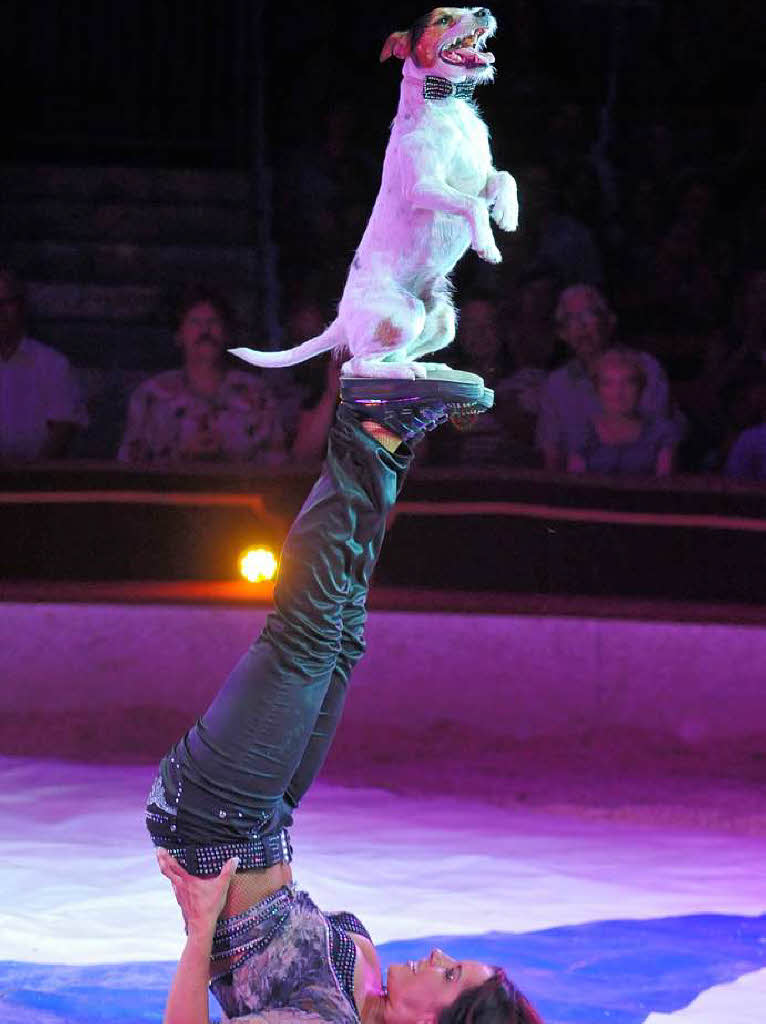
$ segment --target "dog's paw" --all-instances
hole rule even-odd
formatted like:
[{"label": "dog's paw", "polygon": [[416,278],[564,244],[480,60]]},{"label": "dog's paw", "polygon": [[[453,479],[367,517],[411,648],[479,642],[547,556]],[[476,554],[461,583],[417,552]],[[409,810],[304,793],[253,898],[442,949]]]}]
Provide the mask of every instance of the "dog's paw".
[{"label": "dog's paw", "polygon": [[519,210],[516,181],[507,171],[498,172],[490,190],[491,217],[503,231],[514,231],[518,228]]},{"label": "dog's paw", "polygon": [[341,377],[356,377],[412,380],[422,375],[414,369],[416,364],[409,362],[398,363],[366,357],[356,356],[344,363],[341,369]]},{"label": "dog's paw", "polygon": [[472,244],[473,249],[481,259],[491,263],[498,263],[502,261],[502,257],[496,244],[491,230],[487,223],[487,230],[478,234],[478,237],[474,237]]},{"label": "dog's paw", "polygon": [[517,230],[519,217],[518,210],[518,206],[512,207],[503,207],[495,206],[492,211],[492,216],[500,229],[507,232]]},{"label": "dog's paw", "polygon": [[477,254],[479,257],[487,262],[494,264],[498,264],[502,262],[502,256],[496,244],[494,242],[490,245],[487,245],[476,249]]}]

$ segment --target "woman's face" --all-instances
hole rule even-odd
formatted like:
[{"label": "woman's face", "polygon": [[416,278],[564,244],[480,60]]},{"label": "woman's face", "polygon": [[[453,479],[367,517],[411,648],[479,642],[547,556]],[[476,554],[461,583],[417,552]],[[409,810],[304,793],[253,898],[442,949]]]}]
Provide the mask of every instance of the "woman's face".
[{"label": "woman's face", "polygon": [[607,413],[625,415],[630,415],[636,411],[640,396],[640,385],[635,372],[630,366],[617,363],[608,363],[599,368],[598,374],[597,389],[603,410]]},{"label": "woman's face", "polygon": [[222,357],[227,344],[227,334],[225,322],[215,305],[209,302],[199,302],[190,308],[183,317],[178,330],[177,339],[183,351],[185,363],[218,363]]},{"label": "woman's face", "polygon": [[559,313],[558,327],[560,336],[582,362],[587,364],[593,359],[607,346],[614,324],[613,317],[599,308],[591,296],[583,291],[574,291],[564,297]]},{"label": "woman's face", "polygon": [[476,961],[465,960],[459,961],[438,949],[434,949],[429,956],[419,960],[389,966],[387,977],[386,1024],[411,1024],[422,1021],[435,1020],[441,1010],[450,1005],[466,990],[481,985],[496,973],[491,967]]}]

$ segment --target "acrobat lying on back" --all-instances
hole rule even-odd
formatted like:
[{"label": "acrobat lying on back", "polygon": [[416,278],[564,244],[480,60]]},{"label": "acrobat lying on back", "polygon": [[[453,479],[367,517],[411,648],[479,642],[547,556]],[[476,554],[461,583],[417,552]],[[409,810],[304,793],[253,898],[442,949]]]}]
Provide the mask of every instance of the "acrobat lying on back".
[{"label": "acrobat lying on back", "polygon": [[321,335],[281,352],[260,352],[242,347],[231,351],[257,366],[277,367],[296,364],[333,347],[351,353],[341,372],[349,377],[421,378],[432,372],[450,373],[444,364],[428,364],[415,361],[448,345],[454,339],[456,320],[448,276],[469,246],[491,264],[502,261],[490,224],[490,214],[502,230],[515,230],[519,219],[516,186],[511,174],[493,168],[486,126],[471,100],[474,86],[493,81],[495,57],[485,50],[486,41],[495,33],[496,21],[487,9],[439,7],[418,20],[410,30],[391,34],[382,49],[381,61],[395,55],[404,61],[400,100],[384,159],[381,186],[366,229],[351,265],[336,318]]}]

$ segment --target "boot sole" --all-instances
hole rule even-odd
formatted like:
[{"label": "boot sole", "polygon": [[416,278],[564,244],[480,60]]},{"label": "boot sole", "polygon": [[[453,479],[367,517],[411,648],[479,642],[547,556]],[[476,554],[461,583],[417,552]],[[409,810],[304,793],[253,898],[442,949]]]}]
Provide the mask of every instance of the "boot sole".
[{"label": "boot sole", "polygon": [[457,404],[474,404],[490,409],[494,399],[493,391],[484,387],[479,377],[474,381],[462,381],[431,379],[361,378],[341,377],[340,400],[349,403],[368,404],[397,403],[418,404],[433,401],[441,401],[448,405]]}]

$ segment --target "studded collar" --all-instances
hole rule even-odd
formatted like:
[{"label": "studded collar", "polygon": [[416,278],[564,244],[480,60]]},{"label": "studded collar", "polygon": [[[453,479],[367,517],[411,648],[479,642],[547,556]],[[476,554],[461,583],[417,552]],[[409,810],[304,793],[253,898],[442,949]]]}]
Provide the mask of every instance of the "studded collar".
[{"label": "studded collar", "polygon": [[428,100],[453,98],[472,99],[476,83],[467,79],[456,84],[444,77],[429,75],[423,80],[423,97]]}]

